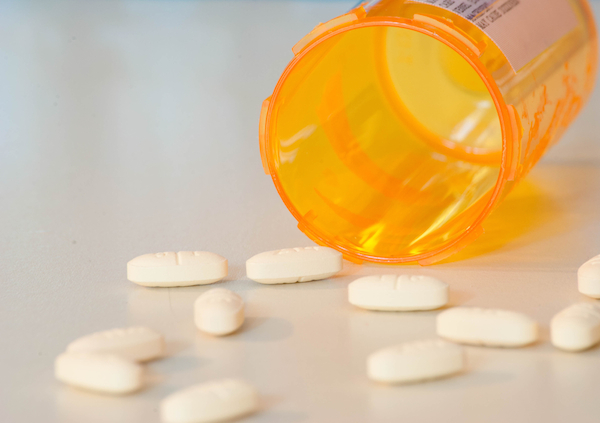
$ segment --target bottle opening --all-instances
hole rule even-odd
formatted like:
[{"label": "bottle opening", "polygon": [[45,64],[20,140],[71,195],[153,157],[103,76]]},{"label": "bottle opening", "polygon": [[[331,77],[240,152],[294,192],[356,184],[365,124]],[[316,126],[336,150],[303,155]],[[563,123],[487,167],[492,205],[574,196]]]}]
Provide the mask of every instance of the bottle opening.
[{"label": "bottle opening", "polygon": [[392,26],[364,26],[338,33],[312,46],[288,69],[271,100],[273,105],[267,133],[271,170],[277,188],[289,209],[312,235],[352,256],[378,261],[413,261],[423,254],[442,249],[464,234],[487,208],[500,173],[502,145],[502,128],[494,101],[483,80],[471,64],[452,48],[433,37],[409,28]]}]

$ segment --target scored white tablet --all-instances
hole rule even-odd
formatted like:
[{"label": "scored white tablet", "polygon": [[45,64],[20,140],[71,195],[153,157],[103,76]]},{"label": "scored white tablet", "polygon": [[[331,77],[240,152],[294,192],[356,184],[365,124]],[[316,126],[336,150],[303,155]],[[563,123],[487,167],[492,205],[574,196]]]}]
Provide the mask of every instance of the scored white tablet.
[{"label": "scored white tablet", "polygon": [[553,345],[558,348],[568,351],[582,351],[592,347],[600,342],[600,308],[598,305],[589,303],[577,303],[563,310],[553,317],[551,324],[551,340]]},{"label": "scored white tablet", "polygon": [[436,326],[438,336],[455,342],[478,345],[505,347],[521,347],[535,342],[538,338],[538,326],[536,322],[524,314],[505,310],[460,307],[456,307],[442,312],[437,316]]},{"label": "scored white tablet", "polygon": [[310,247],[291,248],[261,253],[247,260],[246,265],[247,276],[254,281],[265,284],[277,284],[301,282],[305,282],[324,279],[332,276],[342,270],[342,254],[337,251],[327,247],[314,246]]},{"label": "scored white tablet", "polygon": [[259,403],[258,393],[254,387],[244,381],[235,379],[224,379],[200,384],[178,391],[165,398],[160,405],[161,422],[166,423],[203,423],[227,421],[253,413],[258,409]]},{"label": "scored white tablet", "polygon": [[358,279],[348,285],[348,298],[350,303],[358,307],[371,310],[392,311],[409,311],[438,309],[448,303],[448,284],[430,276],[389,275],[365,276]]},{"label": "scored white tablet", "polygon": [[241,297],[237,294],[229,290],[222,288],[215,288],[204,293],[197,298],[194,304],[194,319],[196,327],[202,331],[213,335],[220,336],[231,334],[241,327],[244,321],[244,303]]},{"label": "scored white tablet", "polygon": [[127,277],[130,281],[143,286],[154,287],[174,287],[209,284],[221,280],[227,276],[228,268],[227,260],[223,257],[210,252],[196,251],[184,251],[176,253],[172,252],[149,254],[136,257],[127,263]]},{"label": "scored white tablet", "polygon": [[409,383],[445,377],[463,371],[465,364],[465,355],[464,350],[461,346],[440,340],[427,340],[407,343],[379,350],[368,357],[367,364],[367,370],[369,378],[378,382],[393,383]]},{"label": "scored white tablet", "polygon": [[121,395],[131,393],[141,389],[143,382],[143,368],[135,362],[116,355],[106,354],[80,353],[64,353],[55,358],[55,377],[60,381],[69,385],[80,388],[101,393]]},{"label": "scored white tablet", "polygon": [[578,270],[578,288],[581,293],[595,299],[600,299],[600,255],[598,255],[584,263]]},{"label": "scored white tablet", "polygon": [[93,333],[77,339],[67,346],[67,352],[91,353],[104,353],[115,354],[128,359],[136,361],[149,361],[163,356],[165,351],[165,344],[163,336],[159,333],[151,329],[144,327],[131,327],[114,329]]}]

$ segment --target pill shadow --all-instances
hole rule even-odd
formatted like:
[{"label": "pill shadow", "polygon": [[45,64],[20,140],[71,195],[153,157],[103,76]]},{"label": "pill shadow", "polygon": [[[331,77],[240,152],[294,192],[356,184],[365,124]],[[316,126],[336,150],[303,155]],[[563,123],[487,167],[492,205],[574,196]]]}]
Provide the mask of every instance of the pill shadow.
[{"label": "pill shadow", "polygon": [[339,274],[326,279],[314,281],[279,284],[262,284],[248,279],[241,281],[244,284],[236,284],[236,292],[267,290],[316,290],[335,290],[345,286],[339,283],[342,282],[348,282],[352,280],[351,276],[349,280],[347,275],[341,275]]},{"label": "pill shadow", "polygon": [[291,423],[304,422],[308,421],[308,414],[303,412],[294,411],[276,410],[263,410],[261,409],[255,414],[244,419],[244,423],[260,422],[261,423]]},{"label": "pill shadow", "polygon": [[464,387],[483,386],[487,386],[500,384],[504,384],[516,378],[516,374],[506,371],[501,371],[481,370],[472,365],[468,364],[466,369],[462,372],[455,375],[444,378],[432,382],[429,388],[432,390],[450,390],[459,389]]},{"label": "pill shadow", "polygon": [[438,378],[422,381],[394,384],[390,384],[375,382],[371,381],[373,390],[375,393],[379,390],[391,389],[398,391],[412,391],[416,392],[421,391],[429,392],[436,391],[454,390],[462,388],[477,386],[486,386],[499,384],[503,384],[518,377],[514,374],[507,371],[499,371],[481,370],[475,365],[468,363],[465,369],[459,372]]},{"label": "pill shadow", "polygon": [[161,359],[167,358],[175,355],[180,353],[191,346],[190,342],[185,342],[178,340],[167,340],[166,343],[165,354]]},{"label": "pill shadow", "polygon": [[354,279],[346,275],[342,273],[337,274],[326,279],[314,281],[307,282],[303,282],[292,284],[299,290],[337,290],[341,288],[345,288],[346,285],[341,283],[350,281]]},{"label": "pill shadow", "polygon": [[260,398],[260,402],[258,411],[243,421],[246,422],[252,422],[254,421],[263,423],[267,422],[280,423],[293,423],[306,421],[309,414],[296,411],[284,410],[279,410],[273,409],[285,399],[283,397],[274,395],[266,395],[262,394]]},{"label": "pill shadow", "polygon": [[287,320],[276,317],[251,317],[246,317],[245,321],[236,338],[239,340],[247,342],[271,342],[280,341],[293,335],[293,325]]},{"label": "pill shadow", "polygon": [[246,276],[246,269],[245,265],[228,263],[228,273],[227,275],[221,282],[233,281],[245,278]]},{"label": "pill shadow", "polygon": [[104,395],[61,385],[55,392],[55,399],[57,418],[62,423],[77,423],[81,422],[92,423],[129,423],[137,421],[155,421],[155,413],[154,408],[143,395],[148,388],[147,387],[140,391],[129,395],[119,396]]},{"label": "pill shadow", "polygon": [[431,310],[375,310],[365,309],[348,303],[343,306],[353,314],[358,316],[362,315],[366,316],[371,315],[378,316],[395,318],[402,317],[407,317],[420,316],[417,318],[425,317],[429,317],[436,316],[439,312],[451,307],[452,306],[447,305],[440,308],[435,309]]},{"label": "pill shadow", "polygon": [[538,329],[539,333],[538,340],[534,343],[530,345],[532,346],[537,346],[549,343],[551,339],[550,327],[544,325],[538,324]]},{"label": "pill shadow", "polygon": [[165,375],[161,372],[156,371],[152,366],[146,366],[144,371],[143,386],[144,386],[143,391],[151,390],[163,384],[167,379]]},{"label": "pill shadow", "polygon": [[[565,210],[556,200],[550,191],[551,187],[547,191],[530,180],[526,179],[520,182],[513,191],[502,202],[499,206],[484,222],[485,233],[471,244],[462,250],[436,264],[448,264],[484,255],[499,250],[509,251],[518,248],[523,245],[550,238],[571,229],[572,224],[567,219]],[[538,229],[544,227],[543,231]]]},{"label": "pill shadow", "polygon": [[361,275],[358,275],[364,271],[364,266],[360,264],[353,263],[345,260],[343,262],[343,269],[335,276],[340,277],[358,277]]},{"label": "pill shadow", "polygon": [[205,366],[211,361],[194,355],[185,356],[176,356],[168,357],[163,360],[159,360],[149,363],[148,366],[153,374],[161,375],[183,373]]},{"label": "pill shadow", "polygon": [[456,395],[457,392],[493,386],[501,386],[514,379],[514,376],[506,372],[498,371],[478,371],[469,368],[462,372],[442,378],[417,383],[399,384],[386,384],[369,381],[368,396],[369,408],[372,414],[386,416],[393,415],[404,409],[409,410],[414,408],[416,399],[429,398],[432,404],[448,395]]},{"label": "pill shadow", "polygon": [[260,398],[260,409],[263,410],[267,410],[272,408],[276,406],[281,403],[284,399],[284,397],[276,395],[266,395],[262,394]]},{"label": "pill shadow", "polygon": [[448,304],[440,309],[443,310],[449,308],[455,307],[462,306],[466,304],[475,297],[475,295],[466,291],[460,290],[456,290],[450,287],[449,292],[449,299]]}]

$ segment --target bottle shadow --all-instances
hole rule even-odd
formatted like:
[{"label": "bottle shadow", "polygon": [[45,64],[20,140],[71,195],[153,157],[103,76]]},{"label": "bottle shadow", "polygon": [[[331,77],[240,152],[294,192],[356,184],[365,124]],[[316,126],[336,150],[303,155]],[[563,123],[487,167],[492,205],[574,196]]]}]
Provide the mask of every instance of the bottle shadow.
[{"label": "bottle shadow", "polygon": [[515,188],[490,215],[484,222],[485,233],[476,240],[457,253],[435,264],[444,264],[453,263],[481,256],[501,250],[507,252],[535,242],[550,238],[568,230],[570,225],[565,215],[564,209],[560,206],[554,197],[527,178],[520,182]]}]

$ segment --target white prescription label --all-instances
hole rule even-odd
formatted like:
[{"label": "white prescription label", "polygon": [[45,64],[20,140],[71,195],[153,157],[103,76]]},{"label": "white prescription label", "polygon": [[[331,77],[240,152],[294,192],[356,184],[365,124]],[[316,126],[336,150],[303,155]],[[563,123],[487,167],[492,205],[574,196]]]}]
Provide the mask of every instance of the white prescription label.
[{"label": "white prescription label", "polygon": [[512,68],[517,71],[568,33],[577,27],[578,22],[574,12],[568,0],[409,0],[415,2],[428,4],[448,10],[472,22],[486,33],[506,56]]}]

